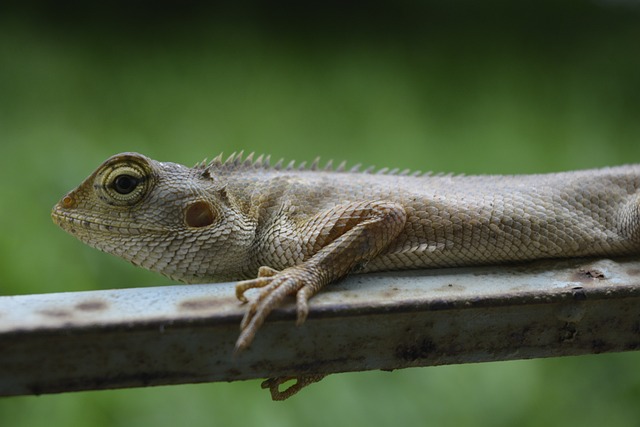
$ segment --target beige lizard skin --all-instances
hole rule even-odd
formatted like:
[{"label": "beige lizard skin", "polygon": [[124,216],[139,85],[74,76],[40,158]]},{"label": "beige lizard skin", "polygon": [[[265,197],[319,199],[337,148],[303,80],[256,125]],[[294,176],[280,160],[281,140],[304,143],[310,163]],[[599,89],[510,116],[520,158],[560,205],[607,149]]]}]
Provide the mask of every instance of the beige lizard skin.
[{"label": "beige lizard skin", "polygon": [[[308,312],[307,300],[325,286],[352,272],[363,272],[502,263],[534,259],[585,256],[607,256],[640,253],[640,165],[540,175],[490,176],[410,175],[405,171],[345,171],[343,164],[334,170],[330,164],[321,170],[316,162],[308,168],[277,165],[269,167],[269,158],[232,155],[224,162],[221,156],[191,168],[173,163],[158,162],[136,153],[122,153],[107,160],[77,188],[66,195],[51,212],[55,223],[87,244],[174,279],[191,283],[245,279],[237,284],[236,296],[245,303],[245,290],[263,288],[246,312],[235,350],[248,348],[267,315],[290,295],[296,295],[298,324],[304,322]],[[302,377],[289,393],[276,390],[285,379],[271,379],[262,386],[271,388],[274,398],[284,398],[320,377]]]}]

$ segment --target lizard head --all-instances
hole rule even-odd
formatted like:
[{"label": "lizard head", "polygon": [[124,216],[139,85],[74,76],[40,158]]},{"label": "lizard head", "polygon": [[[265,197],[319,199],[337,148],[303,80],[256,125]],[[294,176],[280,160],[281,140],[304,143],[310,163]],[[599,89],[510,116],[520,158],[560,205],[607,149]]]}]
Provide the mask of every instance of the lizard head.
[{"label": "lizard head", "polygon": [[238,271],[245,261],[240,250],[251,245],[242,241],[252,239],[244,217],[227,195],[226,188],[201,171],[178,164],[158,162],[136,153],[122,153],[109,158],[79,186],[64,196],[52,209],[52,219],[56,224],[88,245],[118,256],[145,268],[159,272],[174,279],[189,282],[200,282],[238,277]]}]

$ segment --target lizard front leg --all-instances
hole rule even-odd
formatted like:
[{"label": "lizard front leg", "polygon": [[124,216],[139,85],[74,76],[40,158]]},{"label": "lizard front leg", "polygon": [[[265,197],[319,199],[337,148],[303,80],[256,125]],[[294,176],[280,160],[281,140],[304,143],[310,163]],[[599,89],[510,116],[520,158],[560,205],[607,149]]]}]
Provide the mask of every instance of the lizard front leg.
[{"label": "lizard front leg", "polygon": [[324,286],[346,275],[357,266],[373,258],[385,248],[402,230],[406,221],[406,212],[400,204],[383,201],[368,201],[336,206],[318,214],[301,224],[298,230],[301,236],[310,236],[311,254],[301,263],[279,271],[266,267],[261,267],[258,278],[239,282],[236,287],[236,295],[242,302],[248,302],[243,292],[253,288],[263,288],[256,300],[252,302],[241,323],[241,333],[236,343],[236,353],[245,349],[251,344],[257,331],[271,311],[278,306],[290,295],[296,295],[297,305],[297,325],[302,324],[308,315],[308,300]]}]

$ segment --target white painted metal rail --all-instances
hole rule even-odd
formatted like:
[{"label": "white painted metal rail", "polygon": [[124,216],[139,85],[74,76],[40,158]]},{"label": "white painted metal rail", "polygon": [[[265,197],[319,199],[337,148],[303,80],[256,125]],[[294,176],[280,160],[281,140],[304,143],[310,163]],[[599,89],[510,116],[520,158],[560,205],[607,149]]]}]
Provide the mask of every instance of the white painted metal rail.
[{"label": "white painted metal rail", "polygon": [[295,310],[292,303],[272,313],[250,349],[234,358],[233,348],[244,307],[235,299],[233,284],[194,285],[0,297],[0,395],[19,395],[168,384],[237,380],[307,374],[367,370],[636,350],[640,349],[640,260],[572,260],[543,262],[517,266],[435,270],[353,276],[331,286],[312,299],[309,318],[301,328],[294,325]]}]

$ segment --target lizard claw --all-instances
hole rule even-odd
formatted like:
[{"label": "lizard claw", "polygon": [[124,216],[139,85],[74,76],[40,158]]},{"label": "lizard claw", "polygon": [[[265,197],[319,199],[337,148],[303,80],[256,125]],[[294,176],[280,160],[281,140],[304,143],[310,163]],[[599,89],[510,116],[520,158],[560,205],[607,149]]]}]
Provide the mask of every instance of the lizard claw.
[{"label": "lizard claw", "polygon": [[279,272],[269,268],[261,268],[259,274],[263,276],[253,279],[239,282],[236,287],[236,296],[242,301],[246,303],[245,290],[256,288],[263,288],[256,300],[252,302],[244,316],[240,325],[241,331],[235,347],[235,352],[237,353],[247,348],[253,340],[258,330],[272,310],[280,305],[289,295],[296,295],[297,307],[297,325],[301,325],[306,320],[308,313],[308,300],[322,285],[321,281],[310,269],[299,266],[284,269]]},{"label": "lizard claw", "polygon": [[279,273],[279,271],[267,266],[261,266],[258,271],[258,278],[254,279],[246,280],[238,282],[235,289],[236,293],[236,297],[243,303],[249,302],[248,300],[244,295],[245,292],[250,289],[263,287],[268,285],[270,282],[270,280],[265,280],[264,278],[272,277]]},{"label": "lizard claw", "polygon": [[[310,375],[283,377],[269,378],[261,383],[261,388],[265,389],[268,388],[271,394],[272,400],[277,401],[285,400],[298,392],[303,388],[324,378],[327,375],[317,374]],[[290,380],[296,380],[296,382],[281,392],[278,387]]]},{"label": "lizard claw", "polygon": [[280,272],[280,271],[267,266],[260,266],[258,272],[258,277],[270,277],[274,276]]}]

